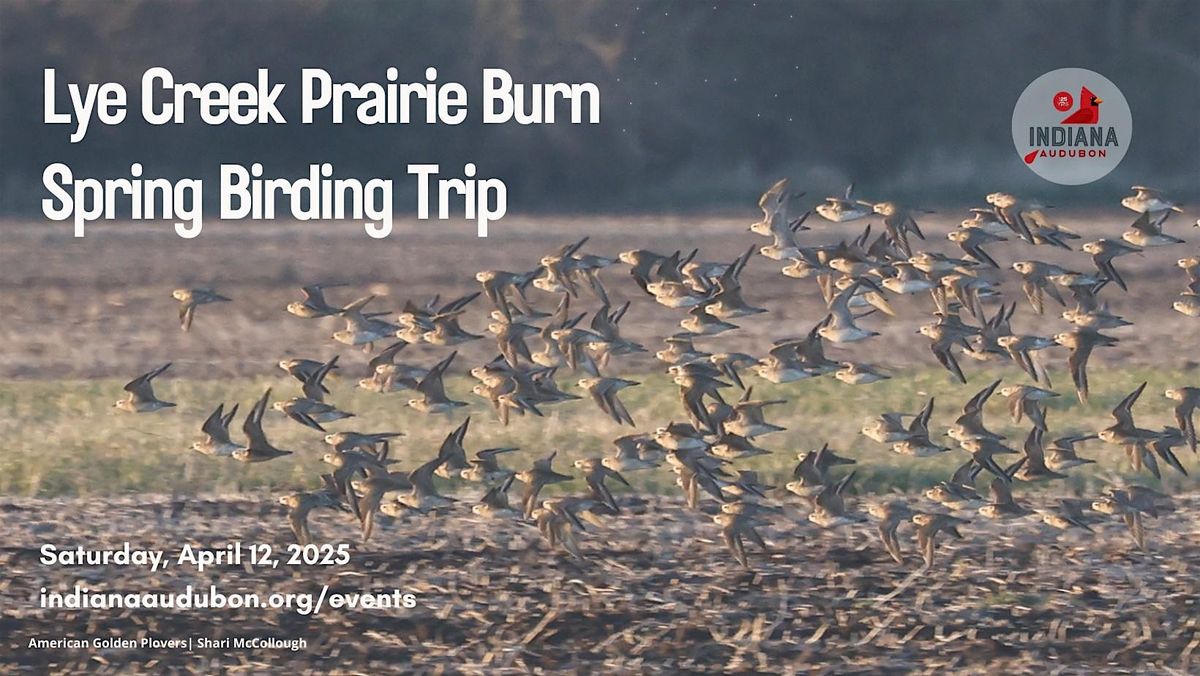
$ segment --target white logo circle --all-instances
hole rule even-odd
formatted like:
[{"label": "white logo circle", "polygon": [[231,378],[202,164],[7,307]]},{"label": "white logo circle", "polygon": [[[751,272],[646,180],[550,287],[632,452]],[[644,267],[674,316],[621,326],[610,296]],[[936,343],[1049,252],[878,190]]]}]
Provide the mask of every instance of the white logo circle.
[{"label": "white logo circle", "polygon": [[1098,180],[1114,170],[1126,153],[1132,137],[1132,119],[1127,100],[1114,83],[1094,71],[1080,68],[1063,68],[1046,73],[1029,84],[1015,103],[1012,119],[1012,133],[1014,145],[1024,164],[1044,179],[1063,185],[1080,185]]}]

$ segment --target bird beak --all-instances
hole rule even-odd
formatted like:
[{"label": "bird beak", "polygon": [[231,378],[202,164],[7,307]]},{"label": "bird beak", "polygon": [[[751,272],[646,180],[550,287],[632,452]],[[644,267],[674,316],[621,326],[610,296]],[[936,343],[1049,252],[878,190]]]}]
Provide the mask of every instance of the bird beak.
[{"label": "bird beak", "polygon": [[1098,97],[1094,97],[1094,103],[1097,104],[1103,103],[1103,99],[1102,99]]}]

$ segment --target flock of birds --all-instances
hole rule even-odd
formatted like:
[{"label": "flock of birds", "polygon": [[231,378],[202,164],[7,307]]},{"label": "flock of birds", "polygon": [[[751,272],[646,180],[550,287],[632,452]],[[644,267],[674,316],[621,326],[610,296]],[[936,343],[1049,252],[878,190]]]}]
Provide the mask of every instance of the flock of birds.
[{"label": "flock of birds", "polygon": [[[377,514],[434,513],[455,507],[433,478],[482,483],[485,493],[471,509],[476,515],[533,523],[550,544],[582,558],[578,534],[619,515],[622,508],[606,482],[628,483],[622,473],[671,466],[690,508],[712,517],[734,559],[747,568],[746,539],[768,550],[758,529],[782,512],[773,491],[753,470],[732,470],[731,463],[766,452],[757,439],[784,429],[767,421],[766,411],[786,401],[754,399],[747,372],[772,383],[788,383],[829,374],[848,384],[863,385],[891,377],[873,364],[828,360],[824,346],[870,340],[881,334],[860,325],[867,314],[894,314],[888,297],[929,292],[935,304],[932,321],[919,327],[938,363],[962,384],[968,380],[958,360],[1013,361],[1033,383],[1001,387],[998,379],[970,398],[944,436],[932,432],[933,398],[918,413],[883,412],[862,426],[862,434],[904,456],[923,458],[954,451],[938,442],[949,436],[965,460],[949,479],[923,491],[928,507],[893,498],[868,506],[883,546],[897,563],[905,561],[897,528],[910,522],[926,566],[932,565],[936,538],[941,532],[956,537],[968,511],[993,520],[1035,515],[1053,529],[1088,529],[1098,513],[1123,517],[1137,547],[1145,549],[1144,519],[1171,509],[1171,498],[1144,486],[1111,487],[1095,500],[1062,499],[1051,508],[1032,510],[1013,497],[1013,483],[1061,479],[1073,468],[1093,461],[1077,455],[1076,445],[1093,439],[1122,447],[1136,468],[1160,476],[1160,462],[1186,475],[1174,448],[1198,449],[1193,412],[1200,400],[1200,387],[1168,388],[1178,425],[1156,430],[1138,427],[1132,412],[1145,383],[1113,408],[1114,424],[1094,434],[1075,434],[1048,441],[1047,400],[1056,396],[1039,354],[1058,345],[1068,349],[1068,368],[1080,403],[1088,398],[1087,361],[1094,349],[1114,345],[1118,339],[1101,332],[1132,324],[1109,311],[1100,294],[1112,286],[1127,288],[1114,261],[1125,254],[1184,242],[1164,232],[1164,222],[1181,208],[1154,189],[1138,187],[1120,203],[1139,215],[1121,239],[1101,239],[1081,244],[1096,269],[1077,271],[1031,258],[1013,263],[1033,313],[1044,314],[1048,297],[1065,308],[1060,315],[1072,327],[1051,337],[1013,333],[1010,322],[1018,303],[1006,304],[991,270],[1000,266],[985,248],[1012,239],[1069,250],[1079,235],[1049,221],[1046,206],[997,192],[947,237],[962,249],[962,258],[912,249],[912,238],[926,239],[915,218],[928,212],[854,199],[851,187],[793,219],[799,197],[783,179],[760,198],[763,218],[748,229],[773,240],[728,262],[702,262],[691,254],[630,250],[612,258],[583,252],[587,237],[545,257],[530,272],[484,271],[474,275],[482,289],[449,302],[406,303],[398,315],[368,311],[373,295],[342,305],[329,303],[326,285],[307,286],[286,311],[299,318],[339,316],[347,323],[332,339],[371,352],[376,341],[392,343],[374,355],[359,387],[378,393],[412,391],[407,405],[423,413],[453,415],[467,403],[450,398],[443,381],[458,351],[429,367],[397,360],[407,344],[422,343],[449,348],[485,337],[465,331],[459,321],[481,295],[491,305],[488,331],[497,343],[498,357],[471,369],[475,394],[491,402],[501,423],[582,397],[558,388],[556,374],[569,369],[599,410],[618,424],[636,425],[619,394],[640,383],[610,375],[617,359],[647,349],[621,336],[620,323],[631,303],[613,307],[600,274],[623,263],[645,295],[665,308],[686,310],[680,328],[656,354],[678,386],[686,420],[614,439],[612,455],[577,460],[587,492],[538,500],[543,487],[575,478],[554,468],[555,451],[522,470],[506,468],[501,459],[516,448],[487,448],[467,456],[468,417],[448,435],[434,457],[411,471],[397,471],[388,450],[401,433],[328,432],[326,425],[354,417],[331,402],[325,380],[339,360],[286,359],[278,365],[302,384],[299,395],[272,402],[269,388],[244,417],[242,442],[229,434],[239,407],[219,405],[204,422],[194,451],[253,464],[292,455],[269,443],[261,423],[268,406],[325,437],[327,472],[321,488],[282,496],[291,528],[300,543],[313,542],[307,515],[317,507],[346,511],[359,521],[364,542],[371,537]],[[765,356],[699,351],[692,341],[737,329],[732,320],[767,312],[743,299],[739,278],[754,252],[784,264],[784,276],[817,281],[829,311],[804,337],[775,340]],[[835,469],[856,463],[826,446],[802,453],[785,490],[809,506],[808,520],[826,530],[868,520],[845,499],[856,472]],[[829,245],[802,245],[799,236],[813,212],[834,224],[879,217],[884,231]],[[1019,452],[984,424],[984,406],[995,392],[1006,398],[1013,421],[1032,424]],[[155,396],[152,384],[169,363],[128,382],[117,409],[140,414],[175,406]],[[231,300],[210,289],[176,289],[182,329],[189,330],[199,306]],[[1180,258],[1189,282],[1173,309],[1200,317],[1200,257]],[[587,326],[570,305],[589,295],[599,304]],[[554,313],[537,310],[531,289],[558,297]],[[514,481],[524,484],[519,505],[511,505],[507,494]],[[987,494],[978,493],[975,482],[983,471],[992,476]],[[984,302],[999,300],[989,315]],[[1001,465],[1004,454],[1018,459]]]}]

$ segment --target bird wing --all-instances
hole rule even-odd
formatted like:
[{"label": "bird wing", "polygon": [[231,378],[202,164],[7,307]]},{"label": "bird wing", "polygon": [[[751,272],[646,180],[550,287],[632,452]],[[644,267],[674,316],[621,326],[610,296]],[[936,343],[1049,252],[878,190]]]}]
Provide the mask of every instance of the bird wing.
[{"label": "bird wing", "polygon": [[1003,478],[997,477],[992,480],[989,490],[992,504],[1002,505],[1012,503],[1013,501],[1011,490],[1007,482]]},{"label": "bird wing", "polygon": [[248,440],[247,448],[269,448],[270,446],[262,429],[261,423],[271,392],[269,387],[259,400],[252,406],[243,423],[243,431]]},{"label": "bird wing", "polygon": [[889,523],[885,520],[879,524],[878,531],[881,540],[889,554],[897,563],[903,563],[903,556],[897,536],[896,530],[898,522]]},{"label": "bird wing", "polygon": [[305,426],[325,433],[327,431],[314,419],[305,413],[297,411],[294,409],[288,409],[285,411],[288,417]]},{"label": "bird wing", "polygon": [[759,200],[758,205],[766,217],[772,216],[779,208],[783,201],[786,194],[786,188],[789,180],[785,178],[776,182],[761,195]]},{"label": "bird wing", "polygon": [[1026,466],[1032,469],[1045,470],[1045,466],[1043,440],[1043,431],[1040,427],[1034,426],[1025,440],[1023,448],[1027,462]]},{"label": "bird wing", "polygon": [[457,354],[457,350],[448,357],[433,367],[430,371],[417,385],[417,390],[426,396],[426,398],[435,401],[442,401],[447,399],[442,376]]},{"label": "bird wing", "polygon": [[223,404],[219,404],[206,419],[202,425],[201,431],[209,437],[215,440],[221,440],[221,436],[226,436],[226,432],[221,423],[223,415]]},{"label": "bird wing", "polygon": [[984,405],[1000,383],[1002,379],[997,379],[988,386],[982,389],[976,394],[964,405],[963,410],[964,416],[980,416]]},{"label": "bird wing", "polygon": [[1112,416],[1116,419],[1119,424],[1133,427],[1132,407],[1148,384],[1144,381],[1140,386],[1124,398],[1118,404],[1111,412]]},{"label": "bird wing", "polygon": [[288,520],[290,528],[294,535],[298,543],[302,545],[307,544],[307,539],[308,527],[307,523],[308,509],[292,509],[288,511]]},{"label": "bird wing", "polygon": [[170,361],[162,366],[141,375],[128,383],[123,387],[124,391],[130,392],[133,396],[135,400],[145,401],[155,399],[151,381],[166,370],[172,365]]},{"label": "bird wing", "polygon": [[977,465],[973,459],[969,459],[962,465],[956,469],[951,478],[949,484],[956,486],[971,486],[974,484],[975,470]]},{"label": "bird wing", "polygon": [[1086,368],[1088,359],[1094,345],[1089,342],[1082,342],[1068,354],[1068,364],[1076,390],[1078,399],[1082,404],[1086,404],[1088,399],[1088,380]]},{"label": "bird wing", "polygon": [[409,473],[409,480],[419,495],[436,495],[437,492],[433,484],[433,476],[435,471],[443,462],[443,458],[439,457],[435,457]]},{"label": "bird wing", "polygon": [[305,379],[302,390],[305,397],[314,401],[320,402],[324,401],[324,390],[322,382],[331,370],[336,367],[339,356],[335,355],[334,357],[314,371]]}]

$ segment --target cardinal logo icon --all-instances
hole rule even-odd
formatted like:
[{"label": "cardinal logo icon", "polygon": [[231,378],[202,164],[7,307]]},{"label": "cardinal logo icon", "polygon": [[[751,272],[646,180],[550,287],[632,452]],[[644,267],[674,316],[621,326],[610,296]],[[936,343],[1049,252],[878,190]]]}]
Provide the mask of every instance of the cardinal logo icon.
[{"label": "cardinal logo icon", "polygon": [[[1113,170],[1127,151],[1132,131],[1132,121],[1128,103],[1117,86],[1099,73],[1079,68],[1062,68],[1044,74],[1029,84],[1019,97],[1014,107],[1012,123],[1013,142],[1023,163],[1042,178],[1064,185],[1079,185],[1097,180]],[[1101,104],[1105,106],[1103,122],[1101,116]]]},{"label": "cardinal logo icon", "polygon": [[1095,124],[1099,123],[1100,117],[1100,105],[1104,100],[1095,95],[1085,86],[1083,86],[1079,97],[1080,107],[1066,118],[1061,121],[1061,124]]}]

